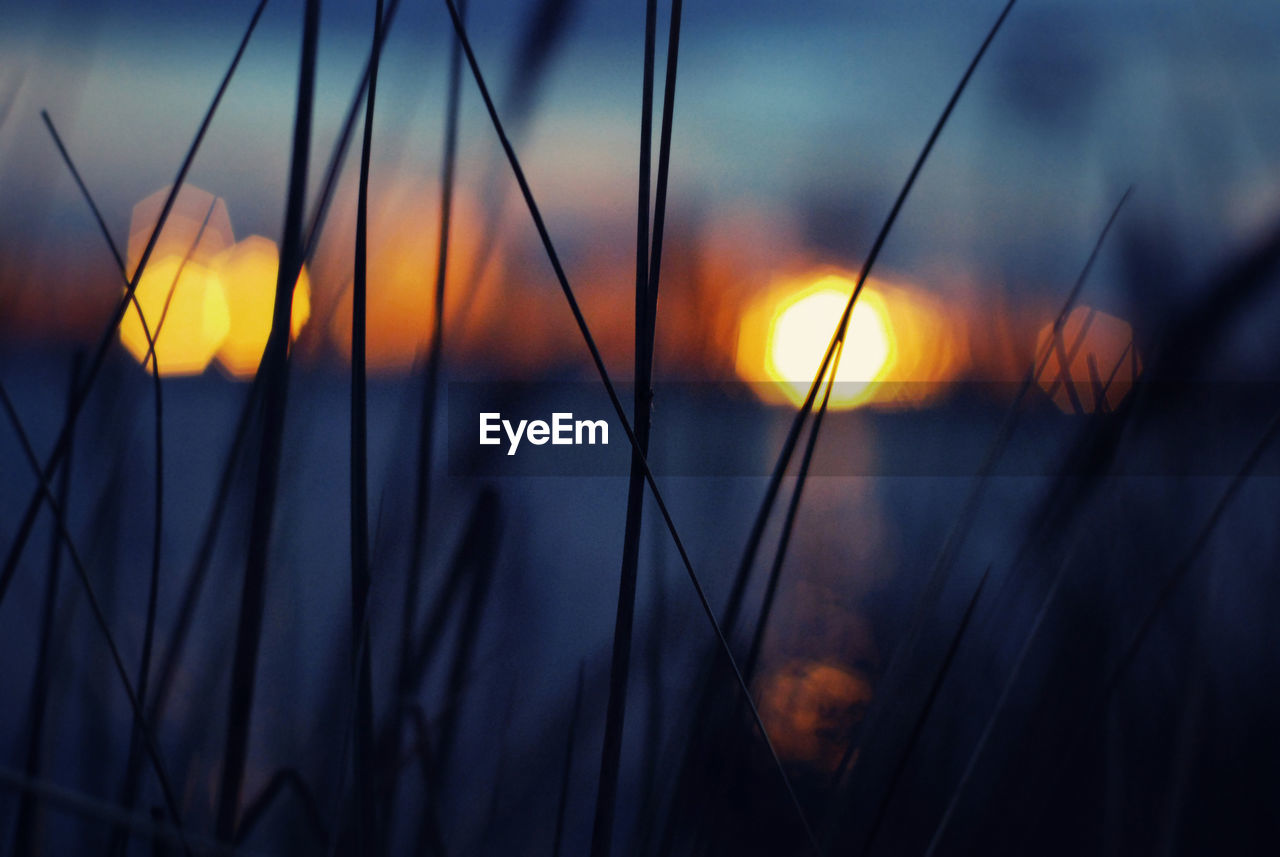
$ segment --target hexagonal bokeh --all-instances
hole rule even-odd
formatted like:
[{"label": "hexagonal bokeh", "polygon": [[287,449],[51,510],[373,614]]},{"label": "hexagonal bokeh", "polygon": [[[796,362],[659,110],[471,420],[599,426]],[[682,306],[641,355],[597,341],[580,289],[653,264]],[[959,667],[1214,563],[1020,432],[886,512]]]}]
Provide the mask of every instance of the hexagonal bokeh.
[{"label": "hexagonal bokeh", "polygon": [[[230,328],[217,354],[218,361],[228,372],[239,377],[251,377],[256,371],[270,333],[279,263],[279,252],[275,241],[255,235],[247,237],[221,253],[213,262],[225,291],[230,319]],[[310,316],[310,286],[308,273],[304,265],[295,287],[291,317],[291,339],[295,339]]]},{"label": "hexagonal bokeh", "polygon": [[[152,262],[171,256],[190,259],[207,266],[214,256],[233,244],[234,238],[225,201],[208,192],[185,183],[180,190],[151,256]],[[158,219],[171,187],[164,187],[135,205],[131,218],[127,257],[127,270],[132,277]]]},{"label": "hexagonal bokeh", "polygon": [[[228,310],[219,275],[206,266],[178,255],[169,255],[148,263],[135,294],[155,341],[155,355],[161,375],[198,374],[206,368],[226,336],[230,325]],[[132,303],[120,326],[120,340],[135,358],[149,367],[147,337],[136,307]]]},{"label": "hexagonal bokeh", "polygon": [[1141,361],[1134,344],[1132,327],[1128,322],[1086,306],[1077,306],[1069,315],[1056,337],[1052,323],[1044,326],[1037,336],[1037,384],[1064,413],[1091,413],[1098,409],[1113,410],[1124,400],[1141,371]]}]

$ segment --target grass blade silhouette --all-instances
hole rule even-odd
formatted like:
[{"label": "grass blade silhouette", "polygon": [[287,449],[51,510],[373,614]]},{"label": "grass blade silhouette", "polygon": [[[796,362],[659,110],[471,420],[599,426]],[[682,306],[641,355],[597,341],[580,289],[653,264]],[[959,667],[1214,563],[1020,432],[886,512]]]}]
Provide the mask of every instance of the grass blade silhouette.
[{"label": "grass blade silhouette", "polygon": [[[436,752],[431,760],[435,777],[427,786],[431,791],[431,801],[443,790],[453,757],[460,716],[461,699],[466,687],[467,671],[474,660],[482,621],[496,570],[498,547],[503,525],[502,506],[497,491],[486,486],[480,493],[455,555],[458,574],[469,582],[470,588],[460,611],[459,624],[453,657],[447,673],[445,696],[453,702],[436,716]],[[428,853],[439,838],[438,820],[433,813],[425,813],[422,818],[417,835],[418,853]]]},{"label": "grass blade silhouette", "polygon": [[[260,401],[264,377],[259,373],[254,377],[240,415],[220,481],[210,517],[206,525],[172,637],[173,641],[159,674],[153,717],[162,712],[187,640],[192,617],[210,567],[217,535],[230,495],[235,466],[245,446],[253,410]],[[338,175],[368,83],[372,57],[371,53],[330,157],[324,180],[308,225],[305,258],[309,262],[316,248],[337,181]],[[383,21],[384,42],[399,5],[399,0],[393,0],[387,6]]]},{"label": "grass blade silhouette", "polygon": [[991,570],[989,565],[978,580],[959,623],[952,636],[942,663],[935,672],[925,702],[913,720],[909,738],[886,785],[875,812],[867,839],[859,853],[867,857],[871,855],[896,789],[914,750],[918,744],[925,725],[934,708],[939,694],[956,656],[977,604],[988,580]]},{"label": "grass blade silhouette", "polygon": [[0,787],[30,795],[32,799],[81,817],[98,821],[114,828],[127,828],[134,834],[159,842],[166,842],[187,847],[189,853],[234,857],[239,853],[229,845],[197,834],[186,834],[176,825],[159,823],[151,816],[127,811],[115,805],[84,793],[43,780],[27,777],[15,769],[0,765]]},{"label": "grass blade silhouette", "polygon": [[[152,534],[152,561],[146,608],[137,690],[140,702],[145,709],[147,705],[159,597],[164,498],[163,414],[160,372],[154,344],[161,332],[182,272],[200,242],[214,209],[211,204],[175,275],[156,325],[154,336],[147,336],[148,348],[141,362],[145,365],[150,360],[154,387],[155,425],[154,524]],[[140,737],[135,726],[131,735],[124,783],[122,804],[128,809],[133,809],[141,771],[138,742]],[[112,849],[114,854],[122,854],[127,844],[127,834],[122,831]],[[141,325],[145,332],[147,325],[135,295],[133,303]],[[112,244],[112,251],[119,260],[118,250]]]},{"label": "grass blade silhouette", "polygon": [[[419,764],[421,780],[426,785],[436,782],[435,766],[426,716],[421,707],[416,705],[410,707],[409,719],[416,738],[416,745],[412,752]],[[420,841],[425,842],[424,854],[442,857],[445,853],[440,824],[436,808],[434,791],[427,796],[423,812],[422,831]]]},{"label": "grass blade silhouette", "polygon": [[[93,352],[80,389],[59,431],[53,449],[41,471],[45,482],[50,480],[63,458],[72,428],[91,390],[115,337],[116,331],[133,299],[138,284],[209,127],[265,8],[267,0],[260,0],[243,37],[188,150],[127,288],[125,295],[117,305]],[[0,572],[0,603],[2,603],[30,534],[41,500],[41,494],[37,491],[29,501]]]},{"label": "grass blade silhouette", "polygon": [[[1090,275],[1108,238],[1132,192],[1131,186],[1122,195],[1098,235],[1085,262],[1067,294],[1052,324],[1050,340],[1031,363],[986,452],[975,479],[962,504],[961,510],[946,536],[913,609],[911,620],[902,640],[896,646],[881,683],[884,691],[873,702],[865,718],[861,744],[868,748],[885,748],[892,753],[892,743],[883,732],[903,719],[901,709],[915,705],[903,683],[911,668],[912,658],[926,629],[926,622],[936,611],[951,568],[973,522],[989,481],[1016,428],[1026,397],[1042,376],[1052,355],[1053,339],[1058,338]],[[883,762],[890,767],[883,772],[887,782],[892,780],[894,767],[904,762],[901,750],[897,759]],[[832,782],[839,784],[853,756],[847,752]],[[860,762],[865,771],[878,770],[877,759],[864,757]],[[876,775],[868,773],[865,777],[866,788],[878,788]],[[936,670],[935,684],[945,676],[946,660]],[[864,838],[869,842],[875,837],[870,830]],[[1012,566],[1017,567],[1021,561],[1020,551]],[[885,698],[894,701],[892,712]],[[867,796],[868,802],[877,799]]]},{"label": "grass blade silhouette", "polygon": [[378,75],[382,43],[383,0],[376,0],[369,80],[366,99],[357,200],[352,316],[352,364],[350,464],[351,474],[350,508],[352,639],[353,672],[358,674],[353,758],[356,814],[355,845],[358,854],[370,854],[376,832],[374,774],[372,671],[368,645],[361,638],[369,633],[366,619],[370,585],[369,542],[366,338],[366,303],[367,291],[369,178]]},{"label": "grass blade silhouette", "polygon": [[552,849],[552,857],[560,857],[561,853],[572,778],[572,772],[577,730],[581,714],[584,678],[584,666],[580,663],[577,679],[570,720],[566,740],[555,826]]},{"label": "grass blade silhouette", "polygon": [[634,331],[635,379],[633,401],[633,420],[639,447],[631,457],[618,597],[612,646],[610,678],[591,846],[591,857],[609,857],[620,769],[634,619],[645,488],[644,478],[637,456],[648,455],[651,423],[652,379],[652,360],[655,320],[650,313],[649,247],[652,125],[657,5],[656,0],[646,0],[638,186]]},{"label": "grass blade silhouette", "polygon": [[[1169,602],[1177,588],[1194,566],[1239,490],[1250,477],[1265,453],[1280,432],[1280,413],[1276,413],[1235,474],[1180,560],[1166,576],[1130,640],[1107,674],[1100,693],[1087,714],[1076,720],[1077,725],[1067,740],[1045,794],[1051,794],[1072,760],[1071,756],[1106,706],[1140,651],[1157,618]],[[1060,571],[1054,586],[1046,595],[1039,615],[1002,690],[997,706],[970,755],[963,773],[932,836],[926,857],[937,853],[979,758],[984,750],[996,717],[1002,711],[1004,702],[1019,673],[1019,668],[1039,626],[1039,620],[1053,602],[1063,575]]]},{"label": "grass blade silhouette", "polygon": [[[41,773],[46,724],[45,720],[49,701],[52,640],[60,589],[63,548],[60,534],[56,527],[52,536],[49,566],[46,577],[39,641],[28,708],[28,724],[24,765],[26,778],[37,780]],[[35,851],[33,840],[34,832],[39,826],[33,792],[23,791],[18,803],[12,853],[21,856]],[[63,468],[59,473],[58,503],[62,510],[67,510],[74,448],[73,432]],[[68,406],[78,386],[78,378],[83,362],[83,353],[77,352],[73,358],[67,394]]]},{"label": "grass blade silhouette", "polygon": [[[364,65],[362,76],[346,112],[342,125],[325,170],[324,177],[305,231],[301,259],[309,262],[313,257],[317,247],[354,129],[369,86],[376,58],[372,50]],[[382,18],[382,45],[389,36],[400,5],[400,0],[389,0]]]},{"label": "grass blade silhouette", "polygon": [[[399,681],[402,703],[411,691],[411,667],[421,586],[421,576],[430,514],[432,461],[440,377],[444,354],[444,316],[455,176],[457,167],[458,120],[460,114],[462,58],[460,46],[455,38],[451,41],[445,115],[444,154],[441,172],[441,192],[434,292],[434,314],[431,340],[425,367],[414,486],[414,514],[402,617]],[[459,5],[460,15],[466,16],[466,4],[464,0]]]},{"label": "grass blade silhouette", "polygon": [[[155,345],[181,272],[180,265],[153,336],[136,294],[130,295],[130,301],[136,313],[147,343],[147,349],[141,361],[144,366],[150,361],[153,386],[155,459],[151,564],[137,691],[139,703],[145,712],[159,591],[161,550],[163,534],[164,483],[163,402],[161,378]],[[105,241],[128,292],[130,281],[124,260],[97,205],[47,111],[41,111],[41,117],[63,161],[87,205]],[[132,810],[141,771],[140,744],[141,736],[136,723],[131,730],[123,790],[122,806]],[[112,853],[121,853],[127,844],[127,830],[119,829],[112,845]],[[188,259],[198,243],[205,227],[203,223],[187,254]],[[68,414],[74,406],[76,389],[72,389],[68,402]],[[67,459],[70,454],[72,434],[68,436]]]},{"label": "grass blade silhouette", "polygon": [[[766,489],[765,497],[752,526],[731,594],[726,623],[731,633],[739,613],[748,578],[783,477],[798,440],[805,419],[814,406],[817,392],[831,362],[836,344],[844,340],[854,307],[869,274],[879,256],[908,196],[949,119],[978,66],[1017,1],[1009,0],[993,24],[952,93],[911,169],[875,239],[861,268],[853,290],[804,400],[790,426]],[[807,473],[800,472],[795,492],[802,492]]]},{"label": "grass blade silhouette", "polygon": [[102,634],[135,720],[144,735],[146,746],[163,793],[167,809],[176,826],[181,827],[180,816],[174,790],[163,766],[155,737],[146,720],[144,712],[124,664],[120,651],[85,567],[70,535],[61,508],[54,497],[29,437],[3,383],[0,383],[0,406],[4,409],[36,478],[44,501],[49,505],[54,515],[56,528],[83,588],[96,623]]},{"label": "grass blade silhouette", "polygon": [[[155,459],[151,569],[137,691],[139,700],[145,710],[155,628],[160,576],[160,559],[163,529],[164,485],[163,403],[161,377],[155,347],[182,269],[198,244],[213,210],[211,206],[174,279],[153,335],[135,293],[130,298],[147,342],[147,349],[140,363],[150,362],[153,382]],[[108,246],[127,290],[130,283],[124,260],[97,205],[47,111],[42,111],[41,117]],[[131,734],[124,788],[123,806],[132,809],[140,763],[138,742],[140,737],[135,726]],[[127,843],[123,837],[117,837],[112,848],[113,853],[119,853]],[[73,406],[75,390],[68,404],[68,413]]]},{"label": "grass blade silhouette", "polygon": [[[648,313],[650,318],[656,318],[656,308],[659,291],[659,279],[665,230],[672,134],[682,14],[683,0],[672,0],[669,26],[662,114],[659,138],[658,171],[655,192],[651,254],[648,269],[649,282],[648,291],[649,302]],[[648,360],[652,363],[654,342],[651,335],[648,345]],[[656,325],[649,333],[656,332]]]},{"label": "grass blade silhouette", "polygon": [[271,808],[287,794],[292,794],[304,817],[307,827],[321,844],[328,843],[330,835],[314,795],[296,768],[284,768],[273,774],[258,796],[246,806],[240,828],[237,832],[235,843],[237,847],[243,844],[252,834],[257,825]]},{"label": "grass blade silhouette", "polygon": [[240,463],[259,396],[260,382],[256,375],[248,390],[226,455],[213,502],[196,553],[176,618],[169,636],[169,644],[157,672],[155,689],[150,708],[150,719],[157,720],[162,717],[176,678],[194,622],[195,612],[212,564],[213,554],[223,518],[229,505],[237,467]]},{"label": "grass blade silhouette", "polygon": [[[800,486],[798,482],[787,508],[779,544],[766,586],[762,605],[745,662],[745,675],[750,682],[755,672],[775,600],[786,552],[799,508]],[[817,438],[835,382],[835,371],[831,371],[823,393],[823,398],[820,406],[814,415],[809,435],[801,460],[800,474],[807,473],[815,451]],[[832,366],[838,366],[843,347],[843,341],[837,345]]]},{"label": "grass blade silhouette", "polygon": [[266,568],[279,473],[279,459],[283,444],[284,417],[288,378],[288,350],[293,289],[302,268],[304,244],[303,222],[314,97],[319,18],[319,0],[307,0],[303,14],[302,45],[286,211],[271,327],[258,373],[263,374],[263,425],[257,477],[232,670],[227,733],[217,805],[216,829],[220,839],[234,839],[248,750],[259,646],[265,607]]},{"label": "grass blade silhouette", "polygon": [[455,29],[492,122],[564,295],[591,356],[594,365],[631,447],[639,460],[656,505],[676,547],[703,612],[712,628],[719,648],[732,670],[738,687],[746,699],[756,726],[769,751],[772,762],[805,833],[810,847],[817,854],[819,848],[803,809],[750,695],[749,689],[701,584],[645,457],[640,453],[640,446],[569,283],[525,176],[500,120],[457,10],[452,0],[445,0]]},{"label": "grass blade silhouette", "polygon": [[[724,628],[727,635],[735,634],[752,568],[785,473],[797,445],[805,420],[813,409],[816,395],[837,350],[843,343],[852,312],[862,288],[887,239],[908,196],[951,115],[980,62],[1017,1],[1009,0],[995,21],[957,84],[912,167],[874,241],[836,328],[800,409],[793,418],[766,487],[765,495],[750,530],[726,606]],[[803,464],[789,508],[788,520],[793,523],[807,472],[807,464]],[[784,524],[773,566],[780,569],[790,537],[790,526]],[[806,447],[810,454],[815,443],[823,407],[815,417],[815,424]],[[751,646],[758,650],[758,643]]]}]

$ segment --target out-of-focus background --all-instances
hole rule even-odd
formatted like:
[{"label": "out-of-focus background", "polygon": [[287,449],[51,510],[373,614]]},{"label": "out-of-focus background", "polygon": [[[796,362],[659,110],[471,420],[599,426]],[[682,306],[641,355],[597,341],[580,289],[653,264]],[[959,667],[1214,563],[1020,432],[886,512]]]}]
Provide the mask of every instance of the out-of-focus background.
[{"label": "out-of-focus background", "polygon": [[[1276,232],[1280,219],[1280,9],[1268,2],[1023,0],[995,38],[922,171],[859,299],[794,525],[783,523],[798,468],[793,461],[751,567],[738,568],[777,456],[876,235],[933,126],[1003,4],[975,0],[788,4],[704,0],[683,9],[656,334],[653,457],[667,503],[714,612],[741,615],[728,635],[805,818],[832,852],[951,853],[1265,853],[1274,843],[1275,692],[1273,454],[1249,459],[1276,404]],[[427,515],[416,480],[435,307],[452,26],[443,1],[402,4],[382,53],[371,158],[368,283],[370,647],[379,751],[379,847],[389,853],[584,853],[591,842],[627,503],[627,446],[464,63]],[[78,419],[67,464],[48,480],[125,663],[134,672],[155,628],[150,711],[187,830],[213,834],[257,462],[253,381],[270,327],[298,85],[302,3],[270,2],[252,35]],[[39,459],[53,451],[83,371],[124,293],[121,273],[40,112],[46,111],[132,274],[255,3],[54,2],[0,8],[0,378]],[[351,321],[360,119],[321,231],[294,296],[288,403],[241,821],[244,847],[274,853],[349,845]],[[0,834],[23,853],[151,848],[148,835],[120,836],[120,819],[165,806],[71,558],[48,511],[24,524],[39,487],[10,422],[0,434],[0,688],[0,755],[5,767]],[[623,385],[633,378],[637,185],[645,3],[469,0],[464,13],[477,58],[608,371]],[[803,853],[807,838],[735,687],[656,507],[646,503],[614,849],[620,853]],[[369,55],[374,4],[330,1],[321,16],[308,202],[315,200]],[[611,422],[611,449],[584,460],[527,445],[510,463],[468,446],[481,403],[529,419],[563,407]],[[155,383],[144,364],[156,322],[164,467],[157,477]],[[155,619],[149,619],[157,478],[163,492]],[[1058,315],[1125,192],[1126,200],[1067,314]],[[657,100],[661,104],[670,7],[658,4]]]}]

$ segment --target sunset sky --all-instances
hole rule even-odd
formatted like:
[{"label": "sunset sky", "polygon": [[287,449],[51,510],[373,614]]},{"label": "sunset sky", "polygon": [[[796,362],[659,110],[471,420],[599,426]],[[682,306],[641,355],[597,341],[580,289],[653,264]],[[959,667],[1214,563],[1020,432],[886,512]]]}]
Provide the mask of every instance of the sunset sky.
[{"label": "sunset sky", "polygon": [[[1270,85],[1270,34],[1280,30],[1280,14],[1260,15],[1266,3],[1237,3],[1224,10],[1188,0],[1178,3],[1035,2],[1019,9],[976,78],[910,200],[879,267],[934,295],[971,307],[991,298],[1038,313],[1066,291],[1107,213],[1128,184],[1136,190],[1126,218],[1177,241],[1178,271],[1187,279],[1151,287],[1175,292],[1255,233],[1280,195],[1280,91]],[[996,10],[990,3],[806,4],[803,17],[778,4],[714,1],[687,8],[672,165],[671,217],[688,253],[728,271],[713,287],[736,307],[797,265],[856,268],[938,111]],[[132,206],[169,182],[252,10],[250,3],[171,5],[158,14],[140,3],[9,4],[0,45],[0,100],[8,106],[0,133],[0,296],[23,308],[22,335],[81,335],[97,325],[50,309],[55,296],[105,308],[112,294],[110,259],[38,116],[48,108],[118,240],[124,239]],[[517,148],[562,254],[585,292],[601,290],[600,325],[626,309],[633,222],[641,7],[617,3],[569,3],[571,22],[547,57],[545,74],[524,97],[513,89],[511,63],[526,21],[482,0],[469,13],[478,56],[517,135]],[[192,171],[190,183],[225,199],[236,239],[253,234],[279,240],[296,61],[298,8],[273,2],[266,13]],[[408,3],[388,43],[374,156],[375,198],[388,229],[421,234],[424,249],[432,242],[449,29],[443,5]],[[477,213],[471,233],[497,222],[498,292],[526,301],[540,317],[556,310],[554,287],[470,79],[465,79],[460,194]],[[360,4],[324,5],[312,185],[317,185],[368,48],[367,10]],[[340,300],[354,199],[352,156],[321,247],[335,272],[318,271],[318,305]],[[1090,287],[1094,301],[1123,316],[1140,309],[1120,286],[1123,272],[1103,267]],[[420,200],[397,209],[392,198],[410,184],[421,188]],[[683,313],[676,282],[667,290],[671,312]],[[495,338],[501,329],[481,324],[476,336]]]}]

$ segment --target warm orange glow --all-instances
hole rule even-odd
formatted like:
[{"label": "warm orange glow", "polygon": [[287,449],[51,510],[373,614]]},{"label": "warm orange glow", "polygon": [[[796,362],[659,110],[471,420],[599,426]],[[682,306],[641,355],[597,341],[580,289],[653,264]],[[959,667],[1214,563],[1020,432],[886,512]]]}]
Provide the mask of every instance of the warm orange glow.
[{"label": "warm orange glow", "polygon": [[[279,264],[279,253],[275,242],[262,236],[249,236],[220,254],[213,263],[225,290],[231,328],[217,353],[218,362],[231,374],[240,377],[250,377],[256,372],[270,332]],[[311,310],[309,277],[304,265],[294,290],[291,319],[291,339],[295,339],[309,318]]]},{"label": "warm orange glow", "polygon": [[[227,334],[230,324],[228,309],[220,279],[216,273],[198,262],[172,255],[149,262],[134,294],[155,339],[155,354],[161,375],[187,375],[203,372]],[[149,366],[147,337],[135,306],[131,305],[120,326],[120,340],[135,358]]]},{"label": "warm orange glow", "polygon": [[[795,405],[802,403],[834,329],[831,320],[842,317],[853,285],[836,277],[829,277],[786,304],[775,314],[769,333],[766,370],[772,378],[783,383],[783,388]],[[834,372],[835,382],[828,405],[836,409],[852,407],[865,402],[871,395],[870,383],[880,379],[894,358],[895,345],[884,303],[874,291],[864,290],[850,315],[845,337]]]},{"label": "warm orange glow", "polygon": [[[851,315],[829,405],[830,409],[845,409],[871,403],[882,406],[919,404],[929,399],[944,382],[956,377],[962,367],[961,324],[949,323],[936,300],[916,290],[871,280],[863,289]],[[828,273],[801,290],[787,286],[771,291],[749,308],[739,325],[736,367],[739,376],[754,383],[759,396],[769,402],[801,405],[854,287],[852,278]]]},{"label": "warm orange glow", "polygon": [[1064,413],[1092,413],[1095,409],[1111,410],[1118,406],[1128,393],[1141,370],[1141,362],[1133,343],[1133,328],[1123,320],[1086,306],[1077,306],[1067,317],[1060,330],[1055,332],[1052,322],[1042,327],[1037,338],[1036,351],[1037,383]]},{"label": "warm orange glow", "polygon": [[[384,191],[370,193],[378,208],[370,211],[366,307],[366,362],[371,372],[392,372],[407,369],[423,354],[430,341],[434,325],[439,233],[439,189],[424,182],[403,181],[389,184]],[[450,347],[494,347],[486,327],[488,314],[495,309],[502,271],[501,245],[482,253],[485,220],[478,205],[462,193],[455,193],[452,208],[445,311],[446,341]],[[344,239],[317,258],[313,278],[333,295],[324,310],[329,341],[346,357],[350,355],[353,271],[352,244]],[[336,235],[354,235],[354,202],[325,230]]]},{"label": "warm orange glow", "polygon": [[[803,402],[852,292],[853,282],[843,277],[828,274],[809,287],[788,295],[774,305],[762,336],[758,317],[740,327],[738,359],[739,373],[747,377],[768,379],[775,394],[798,406]],[[850,318],[843,349],[835,370],[835,385],[828,405],[832,409],[847,409],[864,403],[871,394],[870,384],[879,379],[893,359],[895,345],[883,302],[871,288],[864,288]]]},{"label": "warm orange glow", "polygon": [[787,761],[816,765],[826,770],[832,770],[838,765],[862,709],[870,702],[872,695],[870,683],[863,676],[839,666],[820,662],[794,662],[764,678],[759,697],[759,711],[779,756]]},{"label": "warm orange glow", "polygon": [[[226,295],[213,259],[234,241],[225,201],[188,183],[180,189],[134,294],[155,340],[155,354],[161,375],[190,375],[204,371],[228,333],[230,322]],[[170,191],[166,186],[135,205],[132,212],[127,253],[127,271],[135,272]],[[136,306],[131,306],[120,326],[120,340],[135,358],[150,367],[146,334]]]}]

